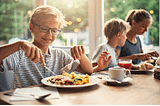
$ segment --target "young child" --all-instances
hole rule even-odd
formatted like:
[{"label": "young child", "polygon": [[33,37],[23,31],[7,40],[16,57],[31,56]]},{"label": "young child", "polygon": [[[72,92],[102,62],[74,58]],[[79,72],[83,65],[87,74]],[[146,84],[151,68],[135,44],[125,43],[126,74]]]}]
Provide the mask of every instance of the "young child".
[{"label": "young child", "polygon": [[158,57],[160,55],[155,51],[151,51],[147,53],[143,53],[142,45],[140,39],[137,35],[141,35],[145,32],[147,31],[147,27],[149,27],[152,23],[153,20],[151,15],[146,11],[143,9],[136,10],[134,9],[130,11],[129,11],[127,16],[126,17],[126,22],[130,22],[128,23],[132,26],[131,27],[130,31],[127,34],[127,39],[123,47],[117,46],[116,50],[117,56],[118,54],[119,59],[132,59],[132,63],[135,64],[137,64],[141,62],[141,61],[145,61],[149,59],[149,57],[154,56],[154,57]]},{"label": "young child", "polygon": [[108,68],[116,66],[118,66],[117,53],[116,55],[115,48],[118,46],[116,45],[123,46],[127,37],[126,38],[126,33],[129,31],[130,27],[129,23],[126,22],[120,19],[112,19],[108,21],[107,21],[104,26],[104,33],[108,41],[107,43],[100,44],[96,49],[93,54],[92,61],[91,61],[93,66],[96,66],[98,62],[98,58],[100,55],[100,54],[105,52],[106,51],[110,53],[110,56],[107,57],[112,59],[110,61],[108,65],[108,66],[101,70],[108,70]]},{"label": "young child", "polygon": [[[0,61],[1,67],[0,71],[8,71],[10,70],[14,72],[13,77],[12,83],[11,87],[12,89],[25,87],[33,85],[40,84],[42,79],[46,77],[52,76],[52,73],[45,69],[44,66],[46,66],[51,70],[57,75],[60,74],[59,70],[68,64],[73,60],[75,60],[72,66],[71,70],[69,70],[69,72],[73,71],[77,71],[83,73],[91,74],[95,70],[99,70],[99,66],[94,67],[94,70],[89,60],[85,54],[85,51],[83,46],[75,46],[71,48],[71,56],[62,50],[61,49],[49,48],[49,46],[56,38],[56,36],[62,31],[60,30],[65,24],[64,15],[56,8],[55,7],[44,5],[46,6],[41,6],[35,9],[31,17],[29,27],[34,37],[34,41],[32,43],[25,41],[20,41],[10,44],[4,45],[0,47]],[[100,56],[99,60],[102,64],[99,64],[103,67],[107,64],[103,64],[103,60],[105,61],[104,56]]]}]

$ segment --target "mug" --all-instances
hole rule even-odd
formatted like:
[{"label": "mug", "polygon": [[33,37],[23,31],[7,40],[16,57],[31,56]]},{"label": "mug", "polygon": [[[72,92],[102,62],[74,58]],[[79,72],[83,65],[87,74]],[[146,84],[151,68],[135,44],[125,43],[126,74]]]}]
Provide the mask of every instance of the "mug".
[{"label": "mug", "polygon": [[129,69],[127,69],[119,67],[112,67],[114,68],[109,68],[109,77],[114,80],[118,80],[121,81],[125,78],[131,76],[131,73]]}]

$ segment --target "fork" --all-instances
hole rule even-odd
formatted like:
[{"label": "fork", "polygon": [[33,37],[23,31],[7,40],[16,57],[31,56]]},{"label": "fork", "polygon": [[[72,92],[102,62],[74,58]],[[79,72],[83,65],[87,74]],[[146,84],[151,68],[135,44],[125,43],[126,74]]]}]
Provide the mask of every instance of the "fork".
[{"label": "fork", "polygon": [[74,61],[73,59],[71,62],[64,67],[60,69],[60,73],[64,72],[62,71],[68,72],[72,67],[72,65]]},{"label": "fork", "polygon": [[57,75],[46,66],[44,66],[45,68],[46,69],[52,73],[53,75]]}]

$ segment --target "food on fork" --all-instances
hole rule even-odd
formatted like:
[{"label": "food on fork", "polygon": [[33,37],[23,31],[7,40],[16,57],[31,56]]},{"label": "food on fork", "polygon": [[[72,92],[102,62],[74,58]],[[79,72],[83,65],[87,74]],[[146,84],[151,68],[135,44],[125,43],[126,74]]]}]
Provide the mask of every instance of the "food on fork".
[{"label": "food on fork", "polygon": [[152,63],[156,62],[154,60],[150,58],[150,59],[147,60],[147,62]]},{"label": "food on fork", "polygon": [[88,74],[87,74],[84,76],[78,74],[78,76],[76,73],[72,72],[69,74],[67,72],[63,72],[63,74],[61,75],[53,76],[48,79],[48,81],[49,81],[54,84],[61,85],[81,85],[90,83]]}]

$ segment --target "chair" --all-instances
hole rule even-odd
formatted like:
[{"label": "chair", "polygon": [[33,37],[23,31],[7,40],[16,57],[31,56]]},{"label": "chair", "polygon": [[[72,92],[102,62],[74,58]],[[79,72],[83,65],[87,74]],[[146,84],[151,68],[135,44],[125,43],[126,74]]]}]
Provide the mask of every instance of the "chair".
[{"label": "chair", "polygon": [[65,51],[70,55],[71,55],[70,50],[71,46],[51,46],[54,48],[59,48]]},{"label": "chair", "polygon": [[10,90],[13,76],[13,71],[6,71],[2,73],[0,71],[0,92],[8,90]]}]

